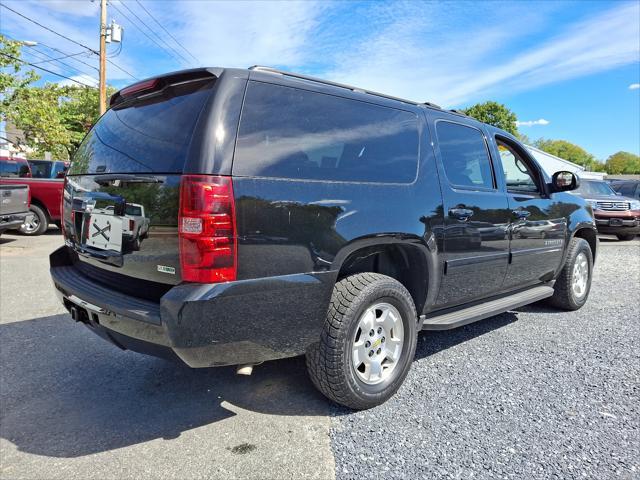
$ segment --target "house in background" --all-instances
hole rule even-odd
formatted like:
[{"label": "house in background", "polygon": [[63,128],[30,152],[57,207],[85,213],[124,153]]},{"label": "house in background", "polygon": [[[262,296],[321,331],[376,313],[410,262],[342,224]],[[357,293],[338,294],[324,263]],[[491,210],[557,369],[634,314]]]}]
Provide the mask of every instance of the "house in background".
[{"label": "house in background", "polygon": [[563,170],[577,174],[578,177],[585,179],[592,179],[603,180],[606,175],[606,172],[593,172],[587,171],[584,167],[548,153],[534,147],[526,145],[527,148],[533,156],[538,162],[550,178],[555,172]]}]

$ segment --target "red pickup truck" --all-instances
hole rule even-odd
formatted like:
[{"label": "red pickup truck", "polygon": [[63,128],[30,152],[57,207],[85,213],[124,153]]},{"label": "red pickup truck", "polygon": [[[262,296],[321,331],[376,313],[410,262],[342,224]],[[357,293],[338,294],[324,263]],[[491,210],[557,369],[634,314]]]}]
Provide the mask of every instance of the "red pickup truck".
[{"label": "red pickup truck", "polygon": [[54,178],[33,178],[31,169],[27,160],[20,158],[0,157],[0,185],[29,185],[31,194],[30,215],[20,228],[20,232],[26,235],[40,235],[46,232],[50,223],[55,223],[59,228],[61,217],[60,211],[61,199],[65,180]]}]

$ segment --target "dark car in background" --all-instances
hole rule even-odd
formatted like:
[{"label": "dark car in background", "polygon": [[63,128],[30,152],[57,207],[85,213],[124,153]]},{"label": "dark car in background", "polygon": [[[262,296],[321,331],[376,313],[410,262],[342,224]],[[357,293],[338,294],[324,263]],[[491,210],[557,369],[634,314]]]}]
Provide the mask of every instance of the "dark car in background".
[{"label": "dark car in background", "polygon": [[598,180],[581,180],[579,188],[572,193],[581,196],[590,204],[594,212],[598,233],[616,235],[619,240],[632,240],[640,231],[640,201],[636,198],[627,197],[616,191],[610,183]]},{"label": "dark car in background", "polygon": [[70,162],[60,161],[38,160],[30,160],[28,162],[30,166],[33,179],[34,178],[41,178],[56,179],[63,178],[70,165]]},{"label": "dark car in background", "polygon": [[194,368],[244,364],[243,371],[263,361],[306,354],[309,373],[316,387],[335,402],[357,409],[370,408],[387,400],[401,385],[414,358],[419,329],[448,330],[546,298],[557,308],[577,310],[587,302],[598,245],[592,211],[584,200],[567,192],[576,188],[578,179],[571,172],[557,172],[549,179],[524,145],[510,134],[462,114],[357,88],[263,67],[249,69],[194,69],[145,80],[115,93],[108,110],[85,137],[66,176],[63,203],[64,245],[50,255],[50,272],[58,295],[74,319],[119,347],[177,359]]}]

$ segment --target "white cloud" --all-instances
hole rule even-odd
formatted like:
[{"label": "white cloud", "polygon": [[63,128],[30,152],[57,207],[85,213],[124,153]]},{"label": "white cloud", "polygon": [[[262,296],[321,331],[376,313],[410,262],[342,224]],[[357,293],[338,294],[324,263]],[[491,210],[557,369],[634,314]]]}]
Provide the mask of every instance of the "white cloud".
[{"label": "white cloud", "polygon": [[634,84],[630,84],[628,88],[631,90],[635,90],[640,89],[640,83],[632,83]]},{"label": "white cloud", "polygon": [[78,82],[88,86],[97,87],[98,85],[98,81],[92,77],[88,75],[83,74],[81,75],[70,76],[71,80],[65,79],[57,83],[62,86],[78,86]]},{"label": "white cloud", "polygon": [[160,9],[158,4],[150,4],[152,12],[186,48],[196,56],[204,66],[240,67],[245,68],[254,64],[262,64],[294,67],[299,66],[308,58],[305,54],[316,41],[311,35],[326,7],[316,2],[237,2],[181,2],[162,4],[165,8]]},{"label": "white cloud", "polygon": [[540,125],[545,126],[549,124],[550,122],[545,119],[541,118],[537,120],[523,121],[516,121],[516,126],[523,126],[528,127],[536,125]]},{"label": "white cloud", "polygon": [[[462,32],[452,24],[452,34],[441,33],[435,37],[429,37],[431,9],[437,9],[440,4],[419,3],[419,12],[412,9],[385,28],[371,28],[376,33],[338,54],[331,76],[347,82],[417,100],[429,100],[442,105],[452,106],[484,99],[498,93],[516,92],[637,62],[640,52],[640,24],[628,20],[640,16],[640,4],[636,3],[621,5],[577,23],[562,25],[561,33],[551,37],[549,32],[527,31],[528,16],[546,13],[531,13],[531,9],[506,19],[492,15],[491,27],[471,25]],[[526,48],[517,53],[518,45],[533,32],[540,38],[532,47]],[[448,30],[445,22],[438,31]]]}]

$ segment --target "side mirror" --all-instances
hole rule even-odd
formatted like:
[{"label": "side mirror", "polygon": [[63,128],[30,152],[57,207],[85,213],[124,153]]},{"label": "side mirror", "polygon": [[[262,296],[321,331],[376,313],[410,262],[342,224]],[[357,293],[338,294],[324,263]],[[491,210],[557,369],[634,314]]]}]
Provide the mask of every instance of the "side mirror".
[{"label": "side mirror", "polygon": [[574,190],[578,188],[580,184],[579,179],[574,173],[567,171],[560,171],[553,174],[551,183],[554,191],[558,192]]}]

